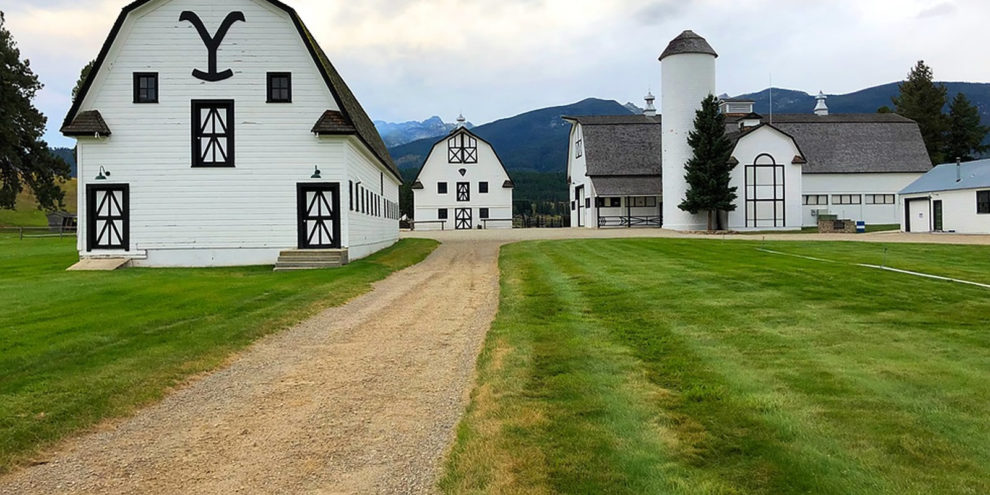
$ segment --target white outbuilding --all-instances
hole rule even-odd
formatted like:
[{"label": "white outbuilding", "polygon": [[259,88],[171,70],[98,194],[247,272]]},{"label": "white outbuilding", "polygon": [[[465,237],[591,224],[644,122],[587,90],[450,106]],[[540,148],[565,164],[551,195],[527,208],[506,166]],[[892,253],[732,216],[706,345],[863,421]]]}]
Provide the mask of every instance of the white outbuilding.
[{"label": "white outbuilding", "polygon": [[477,228],[496,229],[511,229],[513,225],[513,182],[494,148],[491,144],[464,127],[465,120],[462,115],[458,120],[459,124],[451,133],[435,143],[413,182],[414,224],[416,230],[468,230]]},{"label": "white outbuilding", "polygon": [[901,224],[902,232],[951,232],[969,234],[990,234],[990,160],[980,160],[971,162],[939,165],[905,188],[900,192],[903,206],[903,214]]},{"label": "white outbuilding", "polygon": [[79,257],[125,257],[138,266],[212,266],[274,264],[281,255],[283,268],[317,266],[361,258],[392,244],[398,240],[398,189],[402,179],[374,125],[294,9],[276,0],[138,0],[123,8],[65,120],[61,132],[77,139],[79,172]]}]

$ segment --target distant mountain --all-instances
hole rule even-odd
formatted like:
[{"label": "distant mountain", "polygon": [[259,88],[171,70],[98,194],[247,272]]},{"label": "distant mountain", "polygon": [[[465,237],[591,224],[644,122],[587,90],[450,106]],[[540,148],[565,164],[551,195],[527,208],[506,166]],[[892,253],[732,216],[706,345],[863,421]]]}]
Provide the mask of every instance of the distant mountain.
[{"label": "distant mountain", "polygon": [[[829,95],[827,103],[831,113],[874,113],[883,106],[893,107],[891,99],[899,93],[898,83],[890,83],[843,95]],[[966,95],[970,102],[979,108],[984,124],[990,124],[990,84],[982,83],[944,82],[950,101],[960,92]],[[773,113],[812,113],[816,103],[814,96],[804,92],[785,89],[773,88]],[[770,90],[765,90],[740,96],[756,100],[755,112],[768,116],[770,107],[769,102]]]},{"label": "distant mountain", "polygon": [[639,107],[639,106],[631,102],[627,102],[624,106],[626,109],[635,114],[639,114],[644,112],[644,109]]},{"label": "distant mountain", "polygon": [[[620,115],[632,113],[619,102],[591,98],[569,105],[540,109],[473,128],[473,132],[493,145],[509,171],[522,170],[545,172],[563,172],[566,168],[567,140],[571,126],[560,117],[567,115]],[[419,168],[437,140],[437,136],[415,141],[390,148],[391,155],[400,168]]]},{"label": "distant mountain", "polygon": [[49,151],[54,155],[62,158],[71,167],[71,172],[70,176],[74,178],[77,176],[77,166],[75,158],[75,153],[73,148],[50,148]]},{"label": "distant mountain", "polygon": [[[393,123],[382,121],[375,121],[374,124],[388,147],[394,147],[421,139],[439,137],[447,134],[456,127],[456,123],[445,123],[437,115],[421,122],[411,121],[400,123]],[[474,127],[470,122],[465,125],[470,129]]]}]

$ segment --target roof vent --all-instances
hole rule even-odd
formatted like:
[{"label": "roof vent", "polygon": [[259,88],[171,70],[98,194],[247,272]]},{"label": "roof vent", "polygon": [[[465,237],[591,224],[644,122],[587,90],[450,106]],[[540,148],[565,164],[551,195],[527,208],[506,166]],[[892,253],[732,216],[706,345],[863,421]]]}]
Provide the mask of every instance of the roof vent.
[{"label": "roof vent", "polygon": [[646,108],[643,113],[644,115],[649,117],[653,117],[657,115],[657,111],[654,104],[655,98],[651,91],[645,97],[646,104]]},{"label": "roof vent", "polygon": [[462,113],[461,113],[457,119],[457,128],[462,128],[466,127],[466,120]]},{"label": "roof vent", "polygon": [[829,116],[829,110],[826,103],[827,96],[822,92],[820,91],[818,96],[816,96],[817,103],[815,108],[814,113],[819,116]]}]

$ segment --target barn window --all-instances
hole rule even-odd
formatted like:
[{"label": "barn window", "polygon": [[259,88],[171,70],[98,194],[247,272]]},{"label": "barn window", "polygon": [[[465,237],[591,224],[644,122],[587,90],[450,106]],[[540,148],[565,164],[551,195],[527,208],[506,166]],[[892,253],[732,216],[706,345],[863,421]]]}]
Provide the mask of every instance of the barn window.
[{"label": "barn window", "polygon": [[870,205],[890,205],[895,204],[895,195],[891,194],[867,194],[865,200],[865,204]]},{"label": "barn window", "polygon": [[480,182],[479,185],[479,193],[488,193],[489,191],[489,183],[487,182]]},{"label": "barn window", "polygon": [[440,220],[444,220],[448,219],[448,210],[446,209],[438,209],[438,214],[437,218]]},{"label": "barn window", "polygon": [[828,205],[828,195],[803,195],[803,205],[809,206]]},{"label": "barn window", "polygon": [[269,72],[267,75],[267,103],[291,103],[292,99],[291,88],[291,73],[277,72]]},{"label": "barn window", "polygon": [[489,208],[479,208],[479,218],[482,219],[488,219],[489,217]]},{"label": "barn window", "polygon": [[990,214],[990,190],[986,191],[977,191],[977,214]]},{"label": "barn window", "polygon": [[448,192],[448,186],[446,182],[438,182],[437,187],[437,193],[440,194],[447,194]]},{"label": "barn window", "polygon": [[354,186],[353,181],[349,181],[349,208],[352,212],[354,209]]},{"label": "barn window", "polygon": [[467,133],[463,132],[448,139],[448,159],[449,163],[465,163],[470,164],[477,163],[478,159],[477,144],[477,139]]},{"label": "barn window", "polygon": [[777,164],[774,158],[767,154],[761,154],[755,159],[753,165],[745,165],[745,185],[746,227],[782,227],[786,225],[785,210],[785,171],[783,165]]},{"label": "barn window", "polygon": [[579,158],[583,156],[583,141],[584,140],[580,139],[576,141],[575,146],[575,158]]},{"label": "barn window", "polygon": [[835,205],[857,205],[862,204],[862,195],[855,195],[846,194],[842,195],[832,195],[832,203]]},{"label": "barn window", "polygon": [[656,197],[651,197],[635,197],[629,198],[631,208],[632,207],[657,207],[657,201]]},{"label": "barn window", "polygon": [[133,91],[134,103],[142,104],[147,103],[159,103],[158,86],[158,73],[134,73],[133,80]]},{"label": "barn window", "polygon": [[193,136],[192,143],[194,167],[234,167],[234,100],[192,100],[192,116]]}]

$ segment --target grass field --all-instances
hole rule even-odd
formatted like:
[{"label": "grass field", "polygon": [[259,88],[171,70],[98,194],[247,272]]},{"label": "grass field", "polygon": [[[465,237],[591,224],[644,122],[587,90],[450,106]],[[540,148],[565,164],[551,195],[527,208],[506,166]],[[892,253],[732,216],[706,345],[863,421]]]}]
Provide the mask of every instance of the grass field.
[{"label": "grass field", "polygon": [[[0,227],[43,227],[48,225],[47,217],[44,211],[38,209],[37,203],[33,195],[29,190],[24,190],[17,198],[15,210],[0,209]],[[71,179],[61,185],[65,195],[63,202],[67,212],[75,213],[77,209],[77,194],[76,179]]]},{"label": "grass field", "polygon": [[761,242],[673,240],[586,240],[516,244],[502,249],[502,302],[479,363],[477,384],[440,486],[446,493],[775,494],[990,494],[990,290],[857,267],[848,262],[874,263],[941,274],[990,283],[990,247],[898,245],[885,248],[875,244],[779,242],[766,245],[770,250],[842,261],[830,263],[760,252]]},{"label": "grass field", "polygon": [[397,246],[340,269],[303,272],[273,273],[271,267],[216,269],[131,269],[115,272],[87,273],[63,271],[77,259],[73,240],[41,239],[18,240],[0,236],[0,473],[29,458],[37,449],[107,418],[123,416],[159,398],[192,375],[221,365],[229,356],[264,335],[276,332],[326,307],[337,305],[370,289],[370,284],[425,258],[437,244],[428,240],[402,240]]}]

